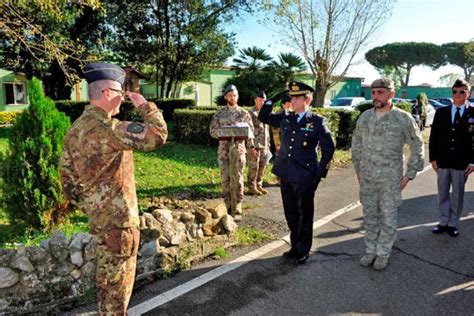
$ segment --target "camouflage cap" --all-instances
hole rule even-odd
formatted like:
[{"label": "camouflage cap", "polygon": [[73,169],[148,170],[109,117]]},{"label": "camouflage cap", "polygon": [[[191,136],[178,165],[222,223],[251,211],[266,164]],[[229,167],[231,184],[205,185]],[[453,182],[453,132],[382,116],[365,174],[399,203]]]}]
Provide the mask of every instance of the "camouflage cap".
[{"label": "camouflage cap", "polygon": [[387,78],[381,78],[373,81],[371,85],[371,88],[383,88],[387,89],[392,90],[394,89],[394,85],[392,80]]},{"label": "camouflage cap", "polygon": [[237,91],[238,93],[237,87],[234,85],[228,85],[225,89],[223,94],[224,96],[229,92],[233,91]]}]

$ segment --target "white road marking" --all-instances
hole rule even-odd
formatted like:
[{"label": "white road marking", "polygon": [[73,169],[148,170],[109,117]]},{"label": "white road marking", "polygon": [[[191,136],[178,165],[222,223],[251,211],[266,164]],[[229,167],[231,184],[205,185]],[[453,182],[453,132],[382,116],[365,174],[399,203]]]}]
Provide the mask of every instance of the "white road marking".
[{"label": "white road marking", "polygon": [[[280,239],[272,242],[238,258],[195,278],[161,294],[148,300],[134,306],[129,309],[129,315],[140,315],[150,311],[168,302],[193,290],[219,277],[244,265],[249,262],[254,260],[290,242],[290,235],[288,234]],[[319,228],[336,218],[355,209],[361,205],[360,201],[356,201],[318,220],[313,223],[313,229]],[[432,167],[429,165],[417,174],[423,173]]]}]

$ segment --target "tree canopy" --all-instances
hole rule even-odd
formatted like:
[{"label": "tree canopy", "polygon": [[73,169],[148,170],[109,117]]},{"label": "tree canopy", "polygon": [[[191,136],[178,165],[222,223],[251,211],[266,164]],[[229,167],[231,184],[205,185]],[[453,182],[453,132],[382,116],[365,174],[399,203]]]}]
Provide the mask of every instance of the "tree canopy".
[{"label": "tree canopy", "polygon": [[323,0],[319,1],[305,0],[283,0],[275,1],[269,0],[264,2],[263,6],[270,14],[265,20],[268,25],[273,25],[294,49],[298,51],[305,60],[316,79],[315,106],[322,106],[327,90],[343,78],[355,57],[360,50],[380,27],[391,13],[393,0],[362,0],[358,1],[336,0]]},{"label": "tree canopy", "polygon": [[456,42],[446,43],[441,46],[442,52],[446,62],[450,64],[455,65],[463,69],[464,77],[465,80],[470,81],[472,74],[474,70],[474,40],[469,42]]},{"label": "tree canopy", "polygon": [[371,49],[365,55],[367,61],[381,72],[391,68],[395,74],[398,74],[401,86],[408,86],[412,68],[416,66],[423,65],[435,68],[439,67],[440,63],[442,60],[442,52],[440,46],[432,43],[418,42],[398,42],[396,43],[391,43]]},{"label": "tree canopy", "polygon": [[144,69],[150,71],[151,77],[160,88],[157,92],[163,98],[171,97],[178,84],[185,81],[198,79],[204,66],[222,65],[228,57],[232,56],[234,52],[234,34],[224,30],[223,25],[231,21],[242,10],[250,10],[250,3],[245,0],[234,0],[208,1],[204,0],[156,1],[145,2],[138,0],[110,4],[111,18],[115,33],[111,46],[125,60],[140,69],[145,65],[152,66]]}]

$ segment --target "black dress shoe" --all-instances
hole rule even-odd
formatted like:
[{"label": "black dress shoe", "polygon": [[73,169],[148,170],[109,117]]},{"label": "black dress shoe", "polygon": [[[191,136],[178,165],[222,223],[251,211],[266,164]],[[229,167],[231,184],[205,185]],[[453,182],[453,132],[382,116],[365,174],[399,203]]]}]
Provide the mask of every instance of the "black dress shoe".
[{"label": "black dress shoe", "polygon": [[288,259],[292,259],[297,257],[296,252],[293,250],[291,249],[283,253],[283,258]]},{"label": "black dress shoe", "polygon": [[297,265],[304,264],[309,257],[309,254],[305,254],[305,255],[297,257],[295,257],[295,262]]},{"label": "black dress shoe", "polygon": [[448,234],[452,237],[457,237],[459,234],[459,232],[457,228],[455,227],[448,226],[447,229]]},{"label": "black dress shoe", "polygon": [[439,224],[431,231],[435,234],[440,234],[446,231],[448,227],[446,226],[444,226]]}]

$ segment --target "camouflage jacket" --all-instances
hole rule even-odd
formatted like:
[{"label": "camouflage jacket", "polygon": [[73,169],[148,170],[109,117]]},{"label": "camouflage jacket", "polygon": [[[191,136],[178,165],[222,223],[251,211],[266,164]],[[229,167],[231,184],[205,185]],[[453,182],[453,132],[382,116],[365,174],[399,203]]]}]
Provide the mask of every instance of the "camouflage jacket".
[{"label": "camouflage jacket", "polygon": [[270,145],[270,137],[269,126],[265,124],[258,120],[258,111],[253,107],[252,111],[249,111],[250,116],[251,116],[254,128],[254,144],[255,148],[262,149],[268,149]]},{"label": "camouflage jacket", "polygon": [[[244,109],[238,105],[234,107],[230,107],[227,105],[217,111],[214,115],[211,122],[210,127],[210,135],[214,138],[218,138],[217,130],[223,126],[235,125],[237,123],[248,123],[253,133],[254,132],[254,128],[252,120],[249,113]],[[238,147],[238,152],[241,154],[245,154],[248,148],[254,147],[254,140],[250,138],[246,140],[236,140]],[[225,150],[224,151],[228,150],[229,145],[230,141],[225,140],[221,140],[219,143],[219,151]]]},{"label": "camouflage jacket", "polygon": [[107,227],[131,227],[139,225],[138,210],[134,176],[133,149],[144,151],[150,151],[165,143],[167,136],[167,126],[161,114],[153,103],[148,103],[138,108],[143,117],[144,121],[134,133],[127,131],[128,126],[133,123],[109,118],[101,108],[90,105],[86,106],[84,112],[74,123],[65,138],[63,154],[61,160],[61,176],[64,193],[68,199],[88,215],[92,233]]},{"label": "camouflage jacket", "polygon": [[403,165],[404,161],[403,152],[405,143],[410,146],[410,154],[407,165],[406,176],[411,178],[415,178],[417,171],[423,170],[424,158],[424,150],[423,143],[420,132],[412,116],[408,113],[392,106],[391,110],[383,116],[377,119],[376,114],[374,109],[367,110],[359,117],[352,140],[352,159],[354,166],[356,172],[361,174],[362,179],[381,181],[388,181],[392,180],[399,181],[403,175]]}]

